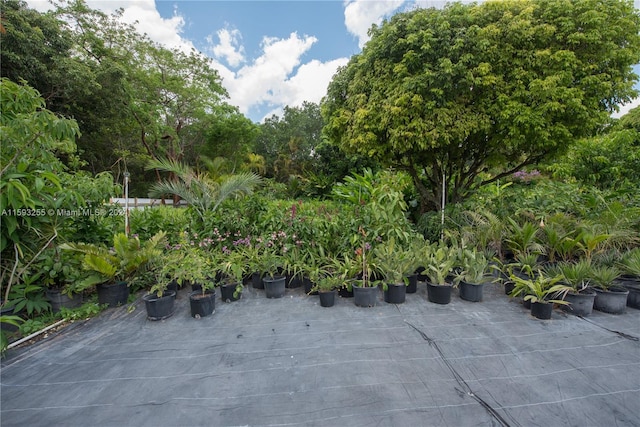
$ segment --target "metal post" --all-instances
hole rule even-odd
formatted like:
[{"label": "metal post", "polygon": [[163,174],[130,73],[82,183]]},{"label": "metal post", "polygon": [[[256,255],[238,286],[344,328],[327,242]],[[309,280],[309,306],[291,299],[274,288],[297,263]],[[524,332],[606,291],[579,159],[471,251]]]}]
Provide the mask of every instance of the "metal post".
[{"label": "metal post", "polygon": [[127,171],[125,171],[124,174],[125,202],[125,235],[128,236],[130,231],[129,220],[129,197],[128,192],[130,173]]},{"label": "metal post", "polygon": [[445,214],[445,208],[446,198],[445,193],[446,189],[446,185],[445,181],[446,177],[445,173],[443,173],[442,186],[442,201],[441,206],[442,204],[441,211],[441,241],[445,240],[444,239],[444,234]]}]

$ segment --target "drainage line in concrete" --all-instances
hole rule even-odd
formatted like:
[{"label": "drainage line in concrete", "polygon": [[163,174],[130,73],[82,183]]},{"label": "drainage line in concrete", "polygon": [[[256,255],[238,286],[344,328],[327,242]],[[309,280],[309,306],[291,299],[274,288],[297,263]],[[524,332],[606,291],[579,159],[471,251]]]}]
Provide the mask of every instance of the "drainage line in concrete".
[{"label": "drainage line in concrete", "polygon": [[[424,340],[428,342],[429,345],[436,349],[441,358],[452,374],[457,383],[461,386],[463,390],[456,388],[456,391],[467,395],[475,400],[492,416],[504,427],[511,427],[511,425],[492,406],[480,397],[475,394],[470,387],[445,356],[437,343],[418,328],[405,320],[406,325],[407,324],[420,334]],[[510,416],[515,425],[520,425],[517,421]]]},{"label": "drainage line in concrete", "polygon": [[57,322],[44,328],[45,329],[40,330],[12,343],[7,346],[7,349],[10,349],[21,344],[34,338],[41,334],[46,332],[62,324],[67,321],[64,319],[62,320]]},{"label": "drainage line in concrete", "polygon": [[640,341],[640,338],[635,336],[631,335],[618,331],[609,329],[590,320],[578,315],[577,317],[585,321],[601,328],[608,331],[616,334],[626,339],[633,341]]}]

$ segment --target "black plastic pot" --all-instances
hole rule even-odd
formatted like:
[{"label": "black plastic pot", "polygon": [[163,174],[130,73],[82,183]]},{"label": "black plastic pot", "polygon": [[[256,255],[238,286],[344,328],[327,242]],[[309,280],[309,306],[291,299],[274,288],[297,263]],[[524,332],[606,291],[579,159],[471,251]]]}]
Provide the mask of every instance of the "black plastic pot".
[{"label": "black plastic pot", "polygon": [[384,293],[384,298],[385,302],[393,304],[400,304],[405,302],[406,296],[407,286],[403,283],[401,284],[388,284],[387,289]]},{"label": "black plastic pot", "polygon": [[254,289],[264,289],[264,285],[262,281],[261,273],[257,272],[253,272],[251,278],[252,276],[252,285]]},{"label": "black plastic pot", "polygon": [[305,277],[303,280],[303,284],[305,293],[308,295],[318,295],[318,292],[316,291],[311,292],[311,290],[314,286],[314,284],[310,279]]},{"label": "black plastic pot", "polygon": [[70,309],[79,307],[83,303],[83,298],[81,293],[73,294],[71,298],[66,294],[62,293],[59,289],[46,289],[46,296],[51,305],[52,312],[55,313],[59,312],[62,307]]},{"label": "black plastic pot", "polygon": [[531,307],[530,311],[531,315],[539,319],[546,320],[550,319],[552,313],[553,307],[553,303],[541,302],[535,302],[531,303]]},{"label": "black plastic pot", "polygon": [[368,287],[361,287],[353,284],[353,290],[354,302],[356,306],[365,307],[374,307],[376,304],[378,293],[378,286]]},{"label": "black plastic pot", "polygon": [[338,289],[338,295],[343,298],[353,298],[354,296],[353,289],[352,287],[350,291],[346,285]]},{"label": "black plastic pot", "polygon": [[208,316],[213,314],[215,310],[215,293],[211,291],[205,291],[204,295],[201,291],[196,291],[189,294],[191,316],[197,319]]},{"label": "black plastic pot", "polygon": [[155,294],[148,294],[143,296],[147,313],[147,318],[152,321],[163,320],[173,315],[174,314],[175,298],[175,291],[171,290],[166,290],[160,298]]},{"label": "black plastic pot", "polygon": [[318,292],[321,307],[330,307],[334,306],[335,302],[336,293],[335,289],[330,291],[326,291]]},{"label": "black plastic pot", "polygon": [[435,285],[427,281],[427,289],[428,301],[439,304],[449,304],[451,300],[452,286],[451,284]]},{"label": "black plastic pot", "polygon": [[293,277],[287,276],[286,285],[287,288],[291,288],[292,289],[300,287],[303,285],[303,278],[299,276],[295,276]]},{"label": "black plastic pot", "polygon": [[515,287],[515,282],[511,281],[507,281],[505,282],[504,283],[504,291],[506,295],[510,295],[513,290]]},{"label": "black plastic pot", "polygon": [[286,278],[283,276],[276,276],[272,278],[268,277],[263,278],[264,287],[267,298],[282,298],[285,294],[286,286]]},{"label": "black plastic pot", "polygon": [[230,284],[222,284],[220,288],[221,290],[221,297],[222,301],[227,302],[237,301],[241,297],[241,293],[239,293],[237,297],[234,297],[234,295],[236,288],[238,284],[236,283],[232,283]]},{"label": "black plastic pot", "polygon": [[407,276],[408,281],[408,285],[406,287],[406,293],[410,294],[418,292],[417,291],[418,274],[413,274]]},{"label": "black plastic pot", "polygon": [[629,291],[629,294],[627,300],[627,306],[637,309],[640,309],[640,280],[638,280],[634,277],[630,276],[622,276],[619,282],[623,287]]},{"label": "black plastic pot", "polygon": [[459,285],[459,295],[461,299],[472,302],[480,302],[483,298],[483,294],[484,284],[478,284],[461,281]]},{"label": "black plastic pot", "polygon": [[129,289],[127,282],[119,281],[121,282],[99,284],[96,286],[99,304],[107,304],[111,308],[126,304],[129,296]]},{"label": "black plastic pot", "polygon": [[594,288],[596,295],[594,302],[594,309],[611,314],[620,314],[625,313],[629,291],[623,287],[613,286],[606,290],[599,288]]},{"label": "black plastic pot", "polygon": [[570,292],[565,295],[564,300],[570,304],[566,305],[561,305],[562,310],[568,313],[579,316],[587,316],[591,314],[593,310],[594,302],[596,296],[596,292],[589,288],[588,288],[578,293]]}]

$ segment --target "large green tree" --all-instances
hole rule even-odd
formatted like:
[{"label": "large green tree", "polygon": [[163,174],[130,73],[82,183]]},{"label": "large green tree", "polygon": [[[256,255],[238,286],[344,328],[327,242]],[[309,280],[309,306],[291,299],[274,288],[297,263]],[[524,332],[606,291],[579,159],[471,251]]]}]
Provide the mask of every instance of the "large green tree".
[{"label": "large green tree", "polygon": [[640,18],[631,0],[519,0],[515,1],[491,1],[477,5],[450,4],[443,9],[420,9],[396,15],[380,26],[371,28],[371,39],[359,54],[334,76],[322,105],[326,135],[345,149],[377,158],[389,165],[404,169],[411,175],[421,198],[423,210],[436,209],[441,206],[443,175],[447,185],[446,196],[450,202],[461,200],[475,187],[491,182],[563,151],[576,139],[591,134],[606,121],[616,105],[634,96],[633,83],[637,77],[630,66],[640,61]]},{"label": "large green tree", "polygon": [[314,149],[322,142],[321,134],[324,123],[320,111],[319,105],[311,102],[305,102],[299,107],[286,106],[282,117],[274,115],[266,120],[260,127],[260,134],[257,139],[255,153],[264,157],[266,164],[268,176],[272,176],[283,182],[288,182],[290,175],[302,175],[312,164],[314,157]]}]

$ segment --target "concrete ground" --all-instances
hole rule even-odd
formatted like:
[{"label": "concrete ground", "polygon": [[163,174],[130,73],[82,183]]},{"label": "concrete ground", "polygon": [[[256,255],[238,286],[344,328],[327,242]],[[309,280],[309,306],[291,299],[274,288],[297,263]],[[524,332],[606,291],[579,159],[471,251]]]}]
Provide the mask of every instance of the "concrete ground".
[{"label": "concrete ground", "polygon": [[97,318],[75,324],[29,347],[9,351],[2,363],[0,426],[23,426],[457,426],[640,426],[640,310],[631,309],[619,316],[595,312],[585,320],[556,310],[549,321],[534,320],[518,302],[509,298],[495,285],[487,286],[483,303],[465,302],[454,295],[451,304],[442,306],[427,302],[425,285],[421,283],[417,294],[407,295],[406,304],[392,305],[379,300],[376,308],[357,308],[351,299],[339,297],[334,308],[321,308],[317,297],[303,295],[302,289],[288,289],[284,299],[266,299],[263,291],[246,287],[242,300],[226,304],[217,299],[215,315],[197,320],[190,316],[186,289],[179,292],[175,316],[164,321],[148,322],[141,298],[130,308],[109,309]]}]

